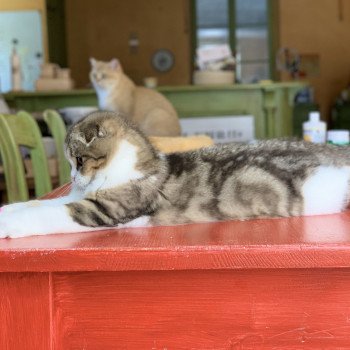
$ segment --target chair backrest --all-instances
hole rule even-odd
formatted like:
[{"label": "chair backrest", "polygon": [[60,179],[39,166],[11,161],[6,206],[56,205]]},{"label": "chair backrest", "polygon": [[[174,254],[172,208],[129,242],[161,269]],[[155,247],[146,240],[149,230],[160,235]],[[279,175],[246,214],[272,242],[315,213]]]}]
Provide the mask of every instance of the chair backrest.
[{"label": "chair backrest", "polygon": [[66,127],[62,118],[60,114],[54,110],[44,110],[43,117],[54,139],[55,143],[58,160],[59,172],[59,184],[62,185],[69,182],[71,178],[70,173],[70,167],[69,163],[66,158],[64,152],[64,145],[66,133]]},{"label": "chair backrest", "polygon": [[22,111],[15,115],[0,115],[0,151],[4,170],[8,199],[9,203],[28,200],[29,196],[28,189],[22,157],[18,146],[25,146],[29,148],[34,177],[35,195],[38,197],[42,196],[52,190],[52,186],[50,177],[48,164],[40,130],[34,118],[28,113]]}]

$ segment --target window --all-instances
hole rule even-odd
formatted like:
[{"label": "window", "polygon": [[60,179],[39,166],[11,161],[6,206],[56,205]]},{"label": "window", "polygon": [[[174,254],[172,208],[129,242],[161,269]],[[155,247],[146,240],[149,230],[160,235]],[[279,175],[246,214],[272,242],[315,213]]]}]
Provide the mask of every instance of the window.
[{"label": "window", "polygon": [[229,27],[228,4],[228,0],[196,0],[196,6],[197,40],[198,47],[219,44],[229,44]]},{"label": "window", "polygon": [[22,85],[23,90],[34,90],[34,84],[40,73],[40,67],[42,60],[43,45],[42,40],[41,15],[38,11],[4,11],[0,13],[0,92],[8,92],[11,88],[11,73],[10,58],[12,51],[14,38],[18,41],[17,48],[17,52],[21,61]]},{"label": "window", "polygon": [[232,50],[235,54],[236,60],[236,80],[243,83],[250,83],[271,78],[270,65],[270,55],[269,11],[269,0],[194,0],[195,18],[195,38],[194,42],[196,47],[226,43],[230,44]]}]

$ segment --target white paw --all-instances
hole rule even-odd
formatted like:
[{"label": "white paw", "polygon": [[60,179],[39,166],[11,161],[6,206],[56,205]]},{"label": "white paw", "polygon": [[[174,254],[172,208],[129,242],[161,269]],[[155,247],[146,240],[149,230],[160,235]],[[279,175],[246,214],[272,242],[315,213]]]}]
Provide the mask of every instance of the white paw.
[{"label": "white paw", "polygon": [[120,224],[116,227],[121,228],[140,227],[146,227],[150,226],[150,223],[149,216],[141,216],[124,224]]},{"label": "white paw", "polygon": [[16,238],[23,237],[31,235],[29,231],[30,227],[22,222],[21,215],[17,215],[21,212],[15,212],[0,212],[0,238]]}]

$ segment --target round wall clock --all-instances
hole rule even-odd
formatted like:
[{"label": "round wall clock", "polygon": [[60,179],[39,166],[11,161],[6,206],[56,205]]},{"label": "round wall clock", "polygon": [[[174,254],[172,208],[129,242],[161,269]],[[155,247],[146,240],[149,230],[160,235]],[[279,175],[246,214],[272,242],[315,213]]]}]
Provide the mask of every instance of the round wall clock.
[{"label": "round wall clock", "polygon": [[153,68],[158,71],[161,72],[166,72],[170,70],[174,65],[174,61],[175,61],[173,53],[170,50],[166,49],[158,49],[153,55],[151,60]]}]

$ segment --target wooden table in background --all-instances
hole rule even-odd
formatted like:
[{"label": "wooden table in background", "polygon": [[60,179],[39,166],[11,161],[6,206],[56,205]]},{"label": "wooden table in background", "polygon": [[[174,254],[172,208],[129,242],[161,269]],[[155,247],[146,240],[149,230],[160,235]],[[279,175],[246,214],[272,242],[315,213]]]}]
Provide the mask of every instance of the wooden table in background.
[{"label": "wooden table in background", "polygon": [[350,349],[350,211],[338,215],[298,218],[248,221],[149,228],[112,230],[90,233],[83,233],[0,240],[0,349],[66,350],[71,349],[214,349],[218,350],[241,349]]}]

